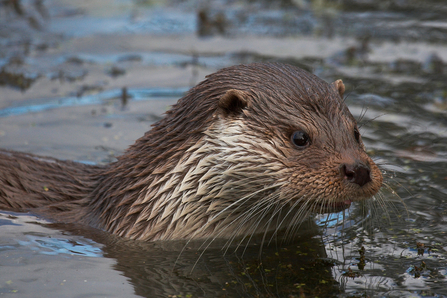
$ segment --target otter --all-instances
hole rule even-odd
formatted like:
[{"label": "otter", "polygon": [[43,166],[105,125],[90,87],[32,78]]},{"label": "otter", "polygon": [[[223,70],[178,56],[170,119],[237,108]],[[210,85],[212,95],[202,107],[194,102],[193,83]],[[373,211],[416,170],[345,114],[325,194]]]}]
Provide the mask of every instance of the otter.
[{"label": "otter", "polygon": [[125,151],[116,161],[104,166],[86,164],[0,149],[0,210],[28,211],[56,221],[85,224],[124,237],[141,240],[168,240],[241,237],[283,229],[290,230],[296,228],[309,214],[335,212],[348,208],[352,202],[366,199],[375,195],[381,187],[383,178],[380,170],[367,154],[356,122],[343,100],[344,86],[341,80],[329,84],[314,75],[294,66],[274,63],[255,63],[224,68],[208,76],[182,98],[146,133]]}]

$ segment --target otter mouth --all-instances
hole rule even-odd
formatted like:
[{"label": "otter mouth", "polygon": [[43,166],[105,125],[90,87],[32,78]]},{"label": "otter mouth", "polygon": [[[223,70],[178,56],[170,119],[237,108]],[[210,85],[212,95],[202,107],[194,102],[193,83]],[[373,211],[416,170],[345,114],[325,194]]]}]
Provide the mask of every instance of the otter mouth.
[{"label": "otter mouth", "polygon": [[352,201],[348,200],[346,200],[342,202],[334,202],[319,204],[314,207],[314,210],[319,213],[335,213],[340,212],[347,209],[351,206]]}]

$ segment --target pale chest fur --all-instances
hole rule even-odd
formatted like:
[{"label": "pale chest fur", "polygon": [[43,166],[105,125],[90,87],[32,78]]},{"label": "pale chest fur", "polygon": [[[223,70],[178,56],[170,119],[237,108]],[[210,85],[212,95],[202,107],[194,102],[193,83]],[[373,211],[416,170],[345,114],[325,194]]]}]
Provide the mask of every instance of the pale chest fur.
[{"label": "pale chest fur", "polygon": [[[198,238],[214,234],[216,229],[220,231],[218,237],[226,237],[246,234],[247,230],[253,229],[254,222],[264,231],[266,227],[257,220],[262,215],[272,211],[272,194],[278,195],[277,190],[281,183],[279,177],[284,166],[271,157],[276,151],[274,145],[261,141],[254,135],[247,134],[247,128],[242,120],[225,121],[221,119],[217,120],[204,134],[200,141],[190,147],[172,169],[165,173],[158,175],[151,174],[152,181],[148,181],[144,195],[134,203],[135,207],[140,210],[137,223],[142,221],[146,223],[146,231],[139,231],[141,236],[136,238],[147,238],[151,233],[158,239]],[[129,229],[126,236],[132,235],[132,229]],[[264,150],[258,150],[261,145]]]}]

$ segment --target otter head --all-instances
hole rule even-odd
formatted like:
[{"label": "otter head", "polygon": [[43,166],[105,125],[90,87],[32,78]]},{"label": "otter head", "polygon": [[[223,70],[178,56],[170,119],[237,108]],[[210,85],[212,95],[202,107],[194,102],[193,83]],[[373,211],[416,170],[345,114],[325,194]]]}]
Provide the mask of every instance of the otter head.
[{"label": "otter head", "polygon": [[93,204],[95,210],[100,213],[101,227],[127,237],[141,239],[168,239],[242,236],[290,227],[300,222],[311,212],[327,212],[343,210],[353,202],[369,198],[378,192],[383,181],[380,170],[366,153],[356,122],[343,101],[344,85],[340,80],[330,84],[296,67],[278,64],[252,64],[231,67],[218,71],[188,92],[145,136],[138,140],[112,167],[105,179],[103,192]]},{"label": "otter head", "polygon": [[[207,141],[215,144],[215,163],[212,167],[219,172],[220,193],[213,198],[222,205],[216,211],[226,219],[221,228],[231,234],[235,233],[231,226],[241,233],[260,232],[270,229],[278,229],[273,222],[279,222],[285,226],[295,224],[311,212],[323,213],[340,211],[350,206],[352,202],[370,198],[378,192],[382,184],[382,173],[367,154],[356,121],[343,101],[344,86],[341,80],[329,84],[315,76],[295,67],[277,64],[255,64],[226,70],[228,88],[218,99],[213,122],[205,131]],[[217,78],[217,82],[226,82]],[[209,80],[216,79],[210,75]]]}]

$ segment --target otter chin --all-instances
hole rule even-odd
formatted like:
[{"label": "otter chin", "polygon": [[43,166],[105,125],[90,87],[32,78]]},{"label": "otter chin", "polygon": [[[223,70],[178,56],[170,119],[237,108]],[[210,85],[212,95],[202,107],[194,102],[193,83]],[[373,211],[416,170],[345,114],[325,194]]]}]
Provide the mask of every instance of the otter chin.
[{"label": "otter chin", "polygon": [[31,212],[56,221],[85,224],[127,238],[143,240],[159,240],[244,237],[255,234],[294,228],[312,213],[338,212],[347,208],[354,202],[372,198],[382,186],[382,172],[367,154],[356,121],[343,101],[344,86],[341,80],[329,84],[314,75],[296,67],[274,63],[256,64],[228,67],[210,75],[180,99],[152,129],[134,143],[114,162],[104,166],[96,166],[11,151],[0,150],[0,209]]}]

